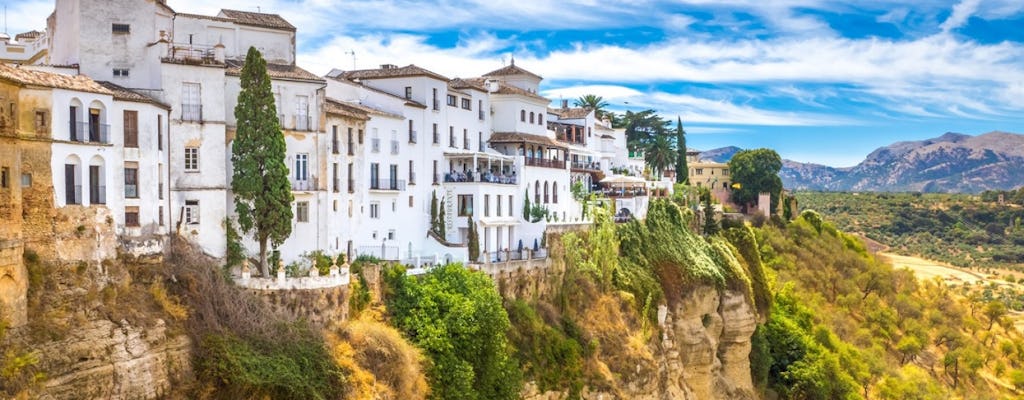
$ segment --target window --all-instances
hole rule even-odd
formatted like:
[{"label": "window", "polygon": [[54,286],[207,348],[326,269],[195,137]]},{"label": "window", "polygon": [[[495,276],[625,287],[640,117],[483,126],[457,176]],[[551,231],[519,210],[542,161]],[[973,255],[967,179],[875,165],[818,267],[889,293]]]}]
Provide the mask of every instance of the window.
[{"label": "window", "polygon": [[340,192],[340,178],[339,180],[340,167],[338,163],[332,163],[332,190],[336,193]]},{"label": "window", "polygon": [[543,114],[538,114],[538,123],[539,125],[543,125]]},{"label": "window", "polygon": [[415,207],[414,206],[414,196],[410,195],[408,198],[408,206],[411,208]]},{"label": "window", "polygon": [[433,110],[438,110],[440,109],[439,105],[438,96],[438,91],[435,87],[433,90],[432,88],[432,100]]},{"label": "window", "polygon": [[529,117],[529,121],[531,124],[535,122],[535,114],[534,112],[530,112]]},{"label": "window", "polygon": [[558,190],[557,181],[552,183],[552,202],[556,204],[558,203]]},{"label": "window", "polygon": [[729,174],[729,170],[727,167],[725,170],[724,168],[722,174],[728,176]]},{"label": "window", "polygon": [[407,99],[411,99],[412,97],[412,87],[410,86],[406,86],[405,89],[405,98]]},{"label": "window", "polygon": [[185,172],[198,172],[199,168],[199,147],[185,147]]},{"label": "window", "polygon": [[447,95],[447,104],[448,106],[457,107],[457,97],[454,95]]},{"label": "window", "polygon": [[411,185],[415,185],[416,177],[415,178],[414,165],[414,161],[409,159],[408,176],[409,184]]},{"label": "window", "polygon": [[457,201],[458,209],[458,216],[471,216],[473,213],[473,195],[458,195]]},{"label": "window", "polygon": [[[538,204],[542,201],[540,201],[541,197],[540,198],[541,192],[540,185],[539,181],[535,181],[535,189],[534,193],[535,195],[534,204]],[[526,217],[525,215],[524,218]]]},{"label": "window", "polygon": [[512,195],[508,195],[508,203],[509,217],[514,216],[514,212],[515,208],[513,208],[513,197]]},{"label": "window", "polygon": [[348,153],[349,157],[354,155],[354,143],[353,130],[350,126],[347,131],[347,135]]},{"label": "window", "polygon": [[48,113],[44,110],[35,111],[34,118],[35,132],[40,133],[46,133],[48,130]]},{"label": "window", "polygon": [[296,203],[296,221],[304,223],[308,222],[309,216],[309,203],[305,201],[301,201]]},{"label": "window", "polygon": [[490,201],[490,195],[485,193],[484,198],[484,217],[489,217],[490,215],[489,209]]},{"label": "window", "polygon": [[129,75],[129,69],[125,68],[114,68],[112,72],[114,77],[128,77]]},{"label": "window", "polygon": [[163,126],[162,115],[157,115],[157,134],[158,138],[157,142],[158,146],[158,150],[163,150],[163,139],[162,141],[163,133]]},{"label": "window", "polygon": [[139,207],[135,206],[126,206],[125,211],[124,218],[126,227],[136,227],[140,226],[139,215]]},{"label": "window", "polygon": [[370,218],[373,219],[379,219],[380,217],[380,203],[375,201],[370,203]]},{"label": "window", "polygon": [[497,209],[496,212],[496,216],[499,217],[502,215],[502,204],[501,199],[499,194],[497,197],[496,195],[496,205]]},{"label": "window", "polygon": [[480,120],[484,120],[484,111],[483,104],[482,100],[478,100],[478,116]]},{"label": "window", "polygon": [[202,117],[201,94],[201,87],[199,83],[192,83],[186,82],[182,84],[182,102],[181,119],[184,121],[201,121]]},{"label": "window", "polygon": [[164,220],[164,207],[159,205],[158,210],[158,215],[159,223],[160,227],[165,225]]},{"label": "window", "polygon": [[332,150],[332,154],[340,154],[340,143],[339,141],[338,126],[333,124],[332,129],[332,144],[331,148]]},{"label": "window", "polygon": [[296,96],[296,122],[295,126],[296,130],[305,131],[313,131],[313,125],[309,110],[309,98],[306,96]]},{"label": "window", "polygon": [[461,101],[461,107],[466,110],[470,110],[472,109],[471,104],[471,100],[467,98],[462,98]]},{"label": "window", "polygon": [[703,168],[697,168],[695,171],[695,175],[703,175]]},{"label": "window", "polygon": [[549,192],[549,185],[547,181],[546,181],[543,188],[544,192],[543,196],[543,200],[545,204],[548,204],[550,199]]},{"label": "window", "polygon": [[392,229],[388,231],[387,238],[389,240],[395,240],[396,236],[396,231]]},{"label": "window", "polygon": [[399,185],[397,177],[398,177],[398,164],[391,164],[389,167],[389,181],[388,188],[392,190],[399,190]]},{"label": "window", "polygon": [[450,147],[457,147],[454,132],[454,127],[450,125],[449,129],[450,143]]},{"label": "window", "polygon": [[138,185],[138,170],[137,163],[127,163],[124,170],[125,186],[125,198],[139,198]]},{"label": "window", "polygon": [[9,181],[10,177],[9,176],[10,172],[8,167],[4,167],[0,168],[0,188],[8,188],[9,186]]},{"label": "window", "polygon": [[526,120],[526,112],[525,110],[521,110],[521,116],[520,114],[521,120],[521,122],[525,122]]},{"label": "window", "polygon": [[433,125],[433,144],[439,144],[440,142],[439,136],[438,125],[439,124],[435,123]]},{"label": "window", "polygon": [[438,172],[438,162],[437,160],[433,160],[433,184],[435,185],[439,184],[440,179],[440,175]]},{"label": "window", "polygon": [[32,178],[31,174],[27,173],[23,173],[22,175],[21,173],[21,184],[22,188],[31,187],[32,183]]},{"label": "window", "polygon": [[470,142],[468,134],[468,129],[464,129],[463,136],[463,147],[466,151],[470,149]]},{"label": "window", "polygon": [[348,163],[347,170],[347,187],[349,193],[354,193],[354,187],[355,185],[353,175],[354,177],[353,163]]},{"label": "window", "polygon": [[194,225],[199,224],[200,220],[199,207],[199,200],[186,200],[185,209],[185,220],[186,224]]},{"label": "window", "polygon": [[121,24],[115,23],[113,24],[112,25],[112,33],[119,34],[126,34],[130,33],[130,25],[128,24]]},{"label": "window", "polygon": [[397,212],[397,202],[396,200],[392,200],[392,213]]},{"label": "window", "polygon": [[413,144],[417,143],[416,132],[414,129],[414,123],[412,119],[408,120],[408,136],[409,134],[408,142]]},{"label": "window", "polygon": [[129,148],[138,148],[138,111],[129,111],[127,110],[123,112],[123,123],[124,147]]},{"label": "window", "polygon": [[308,181],[308,161],[309,155],[306,153],[301,153],[296,155],[295,164],[295,181]]},{"label": "window", "polygon": [[379,165],[379,163],[370,163],[370,189],[380,189]]}]

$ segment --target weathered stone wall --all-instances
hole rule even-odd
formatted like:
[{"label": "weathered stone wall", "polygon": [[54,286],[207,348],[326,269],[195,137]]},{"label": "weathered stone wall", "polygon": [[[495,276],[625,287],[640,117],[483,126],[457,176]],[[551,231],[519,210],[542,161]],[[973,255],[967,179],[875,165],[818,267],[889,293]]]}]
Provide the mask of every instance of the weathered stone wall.
[{"label": "weathered stone wall", "polygon": [[329,288],[296,290],[267,290],[249,289],[254,293],[262,297],[273,307],[280,310],[285,310],[318,326],[327,327],[330,323],[346,321],[348,317],[348,285],[343,285]]}]

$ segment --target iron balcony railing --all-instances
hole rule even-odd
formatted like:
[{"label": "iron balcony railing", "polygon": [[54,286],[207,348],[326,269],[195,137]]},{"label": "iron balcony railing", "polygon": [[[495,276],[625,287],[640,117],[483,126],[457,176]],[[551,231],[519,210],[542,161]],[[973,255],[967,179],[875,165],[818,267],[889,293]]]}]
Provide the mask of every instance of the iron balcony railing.
[{"label": "iron balcony railing", "polygon": [[370,190],[375,190],[404,191],[407,183],[403,180],[391,179],[375,179],[377,180],[371,178],[370,183]]},{"label": "iron balcony railing", "polygon": [[571,169],[588,170],[600,170],[600,163],[594,162],[576,161],[571,162]]},{"label": "iron balcony railing", "polygon": [[181,121],[191,121],[200,122],[203,120],[202,115],[202,104],[181,104]]},{"label": "iron balcony railing", "polygon": [[102,124],[86,122],[71,122],[71,133],[69,139],[72,141],[84,143],[99,143],[110,144],[109,134],[110,124]]},{"label": "iron balcony railing", "polygon": [[528,166],[543,167],[550,168],[565,169],[565,162],[562,160],[552,160],[540,158],[534,158],[526,157],[525,160],[525,165]]},{"label": "iron balcony railing", "polygon": [[139,197],[138,186],[137,184],[125,184],[125,197],[128,198],[137,198]]},{"label": "iron balcony railing", "polygon": [[295,115],[295,130],[300,131],[314,131],[315,127],[311,116],[307,115]]},{"label": "iron balcony railing", "polygon": [[[106,204],[106,190],[105,186],[99,185],[90,186],[90,204]],[[76,185],[76,196],[77,198],[78,187]]]},{"label": "iron balcony railing", "polygon": [[293,191],[312,191],[316,190],[317,186],[317,180],[315,176],[311,179],[303,180],[298,180],[292,181],[291,187]]}]

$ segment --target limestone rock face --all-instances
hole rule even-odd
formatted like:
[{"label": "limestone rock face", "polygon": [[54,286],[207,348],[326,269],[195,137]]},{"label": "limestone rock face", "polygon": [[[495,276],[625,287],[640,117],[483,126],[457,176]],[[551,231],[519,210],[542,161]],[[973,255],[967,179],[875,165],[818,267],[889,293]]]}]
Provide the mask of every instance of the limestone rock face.
[{"label": "limestone rock face", "polygon": [[158,321],[155,327],[146,328],[131,326],[127,322],[115,323],[105,320],[94,320],[76,328],[64,339],[41,350],[40,359],[44,361],[48,378],[39,398],[54,399],[151,399],[173,394],[173,383],[185,380],[191,375],[190,356],[190,340],[182,332],[170,336],[162,321]]}]

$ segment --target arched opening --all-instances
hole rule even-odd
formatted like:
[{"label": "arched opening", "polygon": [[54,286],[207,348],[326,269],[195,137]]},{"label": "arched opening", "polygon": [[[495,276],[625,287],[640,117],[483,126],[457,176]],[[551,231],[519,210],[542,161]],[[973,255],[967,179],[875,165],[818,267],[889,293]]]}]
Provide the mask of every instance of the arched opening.
[{"label": "arched opening", "polygon": [[555,182],[552,182],[552,202],[556,204],[558,203],[558,192],[557,181],[553,181]]},{"label": "arched opening", "polygon": [[77,155],[69,155],[65,160],[63,179],[64,192],[63,201],[64,205],[71,205],[82,204],[81,161]]},{"label": "arched opening", "polygon": [[69,125],[69,135],[68,139],[71,141],[84,141],[86,137],[84,133],[85,131],[85,125],[82,113],[84,109],[82,102],[77,98],[72,98],[69,104],[69,113],[68,117]]},{"label": "arched opening", "polygon": [[534,203],[539,205],[540,201],[540,184],[539,180],[535,182],[535,190],[534,192],[535,196]]},{"label": "arched opening", "polygon": [[109,143],[108,134],[109,126],[106,122],[106,117],[105,107],[100,101],[94,101],[90,103],[86,122],[87,136],[89,142]]},{"label": "arched opening", "polygon": [[521,122],[525,122],[526,118],[526,112],[525,110],[521,110]]},{"label": "arched opening", "polygon": [[97,155],[92,157],[89,163],[88,177],[89,197],[89,205],[100,204],[106,204],[106,193],[105,176],[106,178],[105,164],[104,159]]},{"label": "arched opening", "polygon": [[547,204],[549,203],[549,183],[545,180],[544,187],[544,203]]},{"label": "arched opening", "polygon": [[543,114],[538,114],[538,123],[539,125],[543,125]]},{"label": "arched opening", "polygon": [[530,112],[530,116],[529,121],[531,124],[535,122],[535,114],[534,112]]}]

